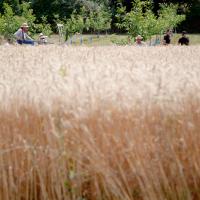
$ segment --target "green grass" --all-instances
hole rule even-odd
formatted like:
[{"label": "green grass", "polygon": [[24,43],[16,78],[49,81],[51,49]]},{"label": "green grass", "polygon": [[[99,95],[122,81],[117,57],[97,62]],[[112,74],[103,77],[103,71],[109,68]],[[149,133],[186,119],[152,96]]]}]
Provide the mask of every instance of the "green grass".
[{"label": "green grass", "polygon": [[[83,40],[83,45],[92,46],[104,46],[116,44],[121,45],[126,44],[128,40],[128,35],[120,35],[114,34],[111,34],[107,35],[100,35],[98,38],[97,35],[84,35],[82,36]],[[188,36],[190,39],[190,45],[200,45],[200,34],[188,34]],[[80,36],[74,36],[72,40],[73,41],[71,44],[70,39],[68,40],[67,44],[76,46],[81,45],[80,42]],[[181,36],[181,34],[174,34],[174,36],[172,38],[172,44],[175,45],[177,44],[178,40]],[[55,43],[59,43],[59,39],[58,35],[54,35],[48,40],[51,42]],[[92,37],[92,42],[88,39]],[[149,41],[147,41],[147,44],[149,44]],[[163,38],[163,37],[164,36],[160,37]],[[153,43],[153,40],[152,41]]]},{"label": "green grass", "polygon": [[[200,45],[200,34],[188,34],[187,36],[189,37],[190,41],[190,45]],[[178,42],[178,40],[181,36],[181,34],[174,34],[173,38],[172,39],[172,44],[177,44]]]},{"label": "green grass", "polygon": [[[82,37],[83,42],[82,43],[83,45],[92,46],[103,46],[112,45],[116,43],[118,44],[127,41],[128,37],[127,35],[118,35],[114,34],[102,35],[96,36],[98,35],[88,35],[84,34]],[[70,38],[66,43],[66,44],[73,45],[78,46],[76,45],[81,45],[81,36],[79,35],[75,36],[73,36],[72,41]],[[54,35],[50,37],[49,41],[53,43],[59,43],[59,39],[58,35]],[[92,37],[92,41],[91,43],[91,39]]]},{"label": "green grass", "polygon": [[[81,37],[83,38],[83,43],[81,44],[88,46],[107,46],[115,44],[120,45],[127,44],[128,39],[128,35],[116,34],[100,35],[98,38],[97,35],[89,35],[85,34]],[[200,34],[188,34],[188,36],[190,39],[190,45],[200,45]],[[75,46],[77,46],[81,45],[80,38],[81,38],[79,34],[78,36],[74,36],[72,40],[73,41],[71,44],[70,39],[68,40],[67,44]],[[50,43],[59,44],[59,36],[54,34],[49,39],[49,41]],[[174,34],[174,35],[172,39],[172,44],[175,45],[178,43],[178,40],[181,36],[181,34]],[[1,38],[0,40],[0,44],[3,43],[1,44],[5,43]],[[88,38],[91,38],[92,36],[92,43],[91,40]],[[147,44],[149,44],[149,41],[147,41]],[[132,39],[132,43],[134,42]],[[38,37],[36,36],[35,36],[36,38]],[[160,37],[163,38],[163,37],[164,36]],[[153,40],[152,41],[153,43]]]}]

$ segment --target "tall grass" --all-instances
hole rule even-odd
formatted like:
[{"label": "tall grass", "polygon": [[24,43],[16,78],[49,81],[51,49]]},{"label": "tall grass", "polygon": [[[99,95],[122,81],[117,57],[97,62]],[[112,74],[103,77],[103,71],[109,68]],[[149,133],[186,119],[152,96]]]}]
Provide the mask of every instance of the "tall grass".
[{"label": "tall grass", "polygon": [[66,199],[77,200],[126,200],[144,200],[148,199],[157,200],[165,199],[169,200],[200,199],[200,160],[199,156],[200,144],[200,101],[199,96],[200,68],[199,47],[141,48],[123,47],[85,48],[44,47],[34,48],[8,48],[0,47],[0,97],[1,101],[0,112],[0,200],[62,200]]}]

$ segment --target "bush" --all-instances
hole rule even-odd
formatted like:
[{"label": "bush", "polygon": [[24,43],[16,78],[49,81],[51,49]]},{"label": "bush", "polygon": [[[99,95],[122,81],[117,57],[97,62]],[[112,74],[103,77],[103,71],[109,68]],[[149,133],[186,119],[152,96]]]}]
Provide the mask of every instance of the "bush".
[{"label": "bush", "polygon": [[67,21],[65,23],[65,30],[66,40],[70,37],[76,33],[82,33],[84,28],[84,21],[82,16],[77,14],[76,13],[75,11],[68,20],[67,18]]},{"label": "bush", "polygon": [[30,30],[30,35],[34,36],[33,35],[39,32],[42,32],[47,35],[50,35],[52,32],[50,24],[47,23],[47,19],[46,17],[42,17],[42,23],[40,24],[36,24],[35,22],[36,18],[34,14],[32,9],[30,9],[30,7],[29,3],[22,3],[20,7],[20,15],[15,15],[11,6],[8,5],[10,4],[4,3],[3,5],[4,9],[4,13],[1,15],[0,13],[0,35],[4,36],[5,39],[13,40],[14,39],[14,35],[13,34],[15,33],[22,23],[26,22],[28,23],[30,27],[29,32]]},{"label": "bush", "polygon": [[107,10],[103,7],[99,7],[98,10],[88,10],[84,7],[82,7],[80,12],[79,14],[75,11],[72,13],[70,18],[66,20],[65,24],[66,38],[67,39],[71,36],[78,32],[82,34],[84,30],[88,32],[89,31],[97,33],[110,29],[111,25],[111,16],[108,10]]},{"label": "bush", "polygon": [[157,25],[156,27],[158,28],[157,32],[161,31],[165,31],[167,29],[172,28],[176,28],[178,24],[179,24],[186,19],[186,16],[184,15],[177,15],[177,13],[178,5],[170,4],[171,5],[162,4],[159,13],[158,22],[157,20]]},{"label": "bush", "polygon": [[35,28],[37,33],[43,33],[45,35],[50,36],[51,35],[53,31],[52,32],[51,26],[47,21],[47,17],[43,16],[42,19],[42,23],[38,24],[35,24]]},{"label": "bush", "polygon": [[184,20],[185,20],[185,16],[183,15],[178,15],[177,12],[178,7],[179,6],[170,4],[171,5],[164,5],[166,4],[161,5],[161,8],[159,13],[159,17],[156,17],[152,10],[152,5],[151,1],[147,0],[145,1],[135,0],[133,4],[133,6],[132,10],[128,13],[126,13],[126,9],[123,7],[119,7],[117,16],[116,16],[118,20],[118,23],[116,23],[117,27],[121,29],[125,29],[131,37],[134,37],[140,34],[141,35],[146,39],[150,38],[152,35],[159,34],[167,29],[176,27],[179,24]]},{"label": "bush", "polygon": [[4,3],[3,5],[5,12],[4,10],[4,15],[0,15],[0,35],[2,35],[5,37],[3,38],[9,39],[13,39],[13,33],[17,30],[21,23],[21,19],[18,17],[14,16],[13,10],[12,9],[8,4]]}]

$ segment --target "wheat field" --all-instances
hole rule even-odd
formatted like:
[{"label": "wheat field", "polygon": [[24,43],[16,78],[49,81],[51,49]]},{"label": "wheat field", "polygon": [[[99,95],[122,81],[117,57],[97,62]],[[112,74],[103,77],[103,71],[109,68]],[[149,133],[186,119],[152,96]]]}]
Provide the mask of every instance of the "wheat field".
[{"label": "wheat field", "polygon": [[28,47],[0,46],[0,194],[0,200],[194,200],[200,199],[200,59],[200,46],[182,47],[150,47],[138,48],[129,46],[121,47],[114,46],[104,47],[76,47],[54,46]]}]

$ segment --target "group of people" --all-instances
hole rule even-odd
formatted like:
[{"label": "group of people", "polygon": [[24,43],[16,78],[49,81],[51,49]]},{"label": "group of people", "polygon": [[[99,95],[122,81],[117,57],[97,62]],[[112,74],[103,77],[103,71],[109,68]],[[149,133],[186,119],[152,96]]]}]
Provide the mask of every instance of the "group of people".
[{"label": "group of people", "polygon": [[[15,37],[18,44],[22,45],[23,44],[35,45],[36,41],[31,38],[28,34],[28,31],[29,27],[27,23],[23,23],[19,29],[14,34]],[[40,44],[46,44],[47,42],[47,36],[46,36],[42,33],[40,33],[38,39],[37,43]]]},{"label": "group of people", "polygon": [[[183,31],[182,34],[181,38],[179,38],[178,43],[180,45],[184,45],[188,46],[189,44],[189,39],[186,35],[186,31]],[[168,29],[165,35],[164,36],[164,40],[163,38],[164,45],[169,45],[171,42],[171,38],[172,32],[169,30]]]},{"label": "group of people", "polygon": [[[184,31],[183,30],[182,35],[178,40],[178,45],[184,45],[188,46],[190,41],[189,40],[189,39],[186,34],[186,31]],[[163,45],[167,45],[171,44],[172,31],[171,30],[167,30],[166,33],[163,38]],[[136,46],[146,46],[146,43],[142,41],[143,39],[144,38],[140,35],[139,35],[134,39],[136,40],[135,43]]]},{"label": "group of people", "polygon": [[[27,23],[23,23],[21,26],[14,35],[16,39],[18,44],[23,45],[21,44],[26,44],[35,45],[35,43],[36,41],[31,38],[28,34],[28,31],[29,27]],[[165,35],[164,36],[163,41],[163,45],[168,45],[171,43],[172,31],[168,30],[167,30]],[[182,35],[180,39],[179,37],[178,44],[183,45],[189,45],[189,38],[186,36],[186,32],[184,31],[183,30]],[[138,35],[135,39],[135,46],[146,46],[146,43],[142,41],[143,39],[144,38],[140,35]],[[40,44],[46,44],[47,42],[47,36],[46,36],[42,33],[40,33],[39,36],[37,43]]]}]

